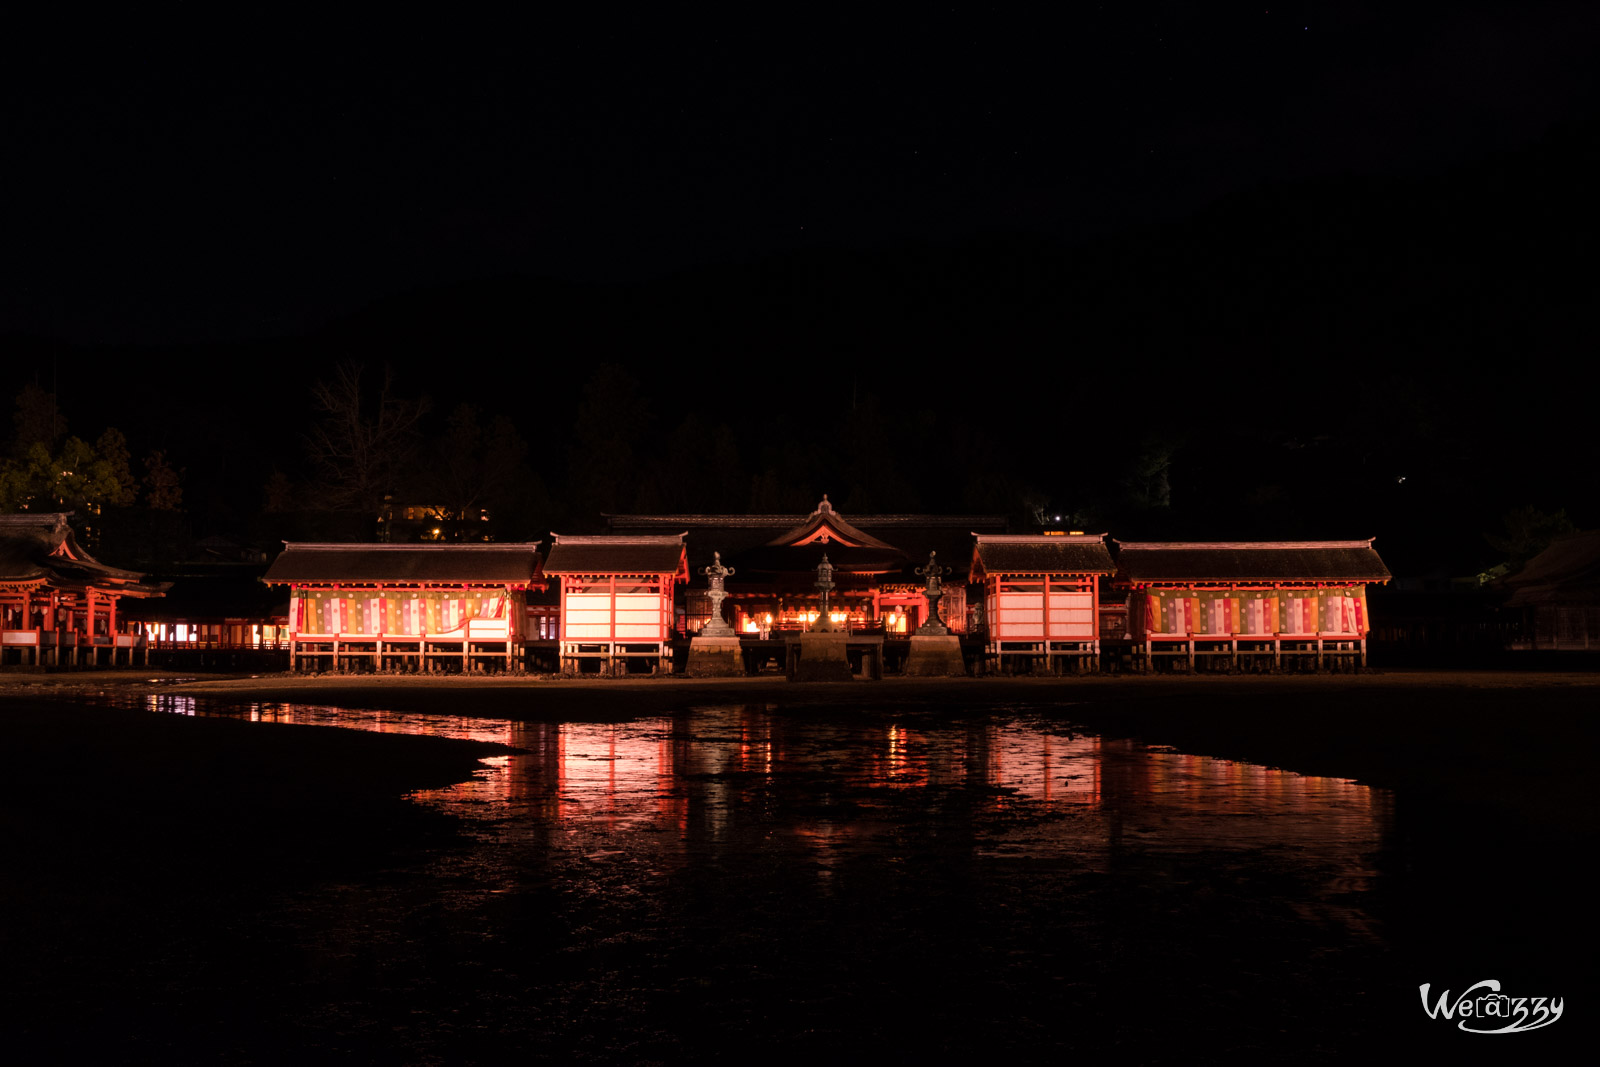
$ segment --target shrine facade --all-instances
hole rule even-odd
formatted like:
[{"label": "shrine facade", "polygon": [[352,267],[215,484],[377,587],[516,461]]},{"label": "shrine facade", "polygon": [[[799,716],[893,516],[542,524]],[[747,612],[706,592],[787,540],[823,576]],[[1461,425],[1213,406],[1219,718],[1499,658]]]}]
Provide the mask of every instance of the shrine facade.
[{"label": "shrine facade", "polygon": [[636,535],[563,536],[555,533],[543,573],[560,581],[559,663],[563,673],[580,673],[586,664],[605,673],[624,673],[633,665],[652,673],[669,669],[672,653],[675,591],[688,577],[684,536]]},{"label": "shrine facade", "polygon": [[[613,533],[636,535],[669,531],[682,536],[691,580],[676,607],[674,629],[681,638],[696,635],[710,622],[711,605],[703,572],[717,552],[734,573],[724,581],[723,617],[736,633],[746,640],[773,639],[814,627],[823,606],[816,584],[818,566],[826,555],[834,584],[827,601],[831,624],[852,632],[908,637],[927,621],[926,579],[917,573],[931,558],[964,578],[971,562],[974,533],[1004,534],[1008,526],[1002,516],[889,514],[844,516],[824,497],[809,515],[608,515]],[[938,616],[953,634],[967,634],[976,624],[982,606],[969,604],[965,581],[946,582]]]},{"label": "shrine facade", "polygon": [[1006,668],[1008,659],[1041,662],[1051,671],[1064,665],[1097,670],[1101,654],[1100,583],[1116,572],[1103,535],[1066,534],[1052,535],[976,535],[969,581],[982,589],[985,610],[984,655],[998,669]]},{"label": "shrine facade", "polygon": [[1129,634],[1147,666],[1163,658],[1176,660],[1192,669],[1198,661],[1226,659],[1230,667],[1282,667],[1287,659],[1321,667],[1335,663],[1365,666],[1370,625],[1366,585],[1387,582],[1392,576],[1368,541],[1270,542],[1118,542],[1116,586],[1129,594]]},{"label": "shrine facade", "polygon": [[286,586],[290,592],[288,629],[290,669],[512,670],[523,664],[528,593],[545,589],[537,543],[417,545],[323,543],[288,543],[261,580],[271,586]]}]

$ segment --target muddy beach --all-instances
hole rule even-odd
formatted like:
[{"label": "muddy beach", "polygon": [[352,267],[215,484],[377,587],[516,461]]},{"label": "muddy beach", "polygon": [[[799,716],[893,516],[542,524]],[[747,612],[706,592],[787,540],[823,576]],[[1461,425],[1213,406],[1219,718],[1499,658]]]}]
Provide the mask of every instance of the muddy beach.
[{"label": "muddy beach", "polygon": [[[1143,1062],[1340,1057],[1384,1043],[1461,1058],[1508,1040],[1537,1061],[1580,1032],[1594,931],[1582,859],[1594,842],[1596,805],[1587,793],[1599,687],[1586,676],[1404,673],[1346,677],[1083,679],[805,686],[743,682],[404,683],[360,678],[158,679],[18,675],[3,681],[7,1034],[31,1059],[192,1062],[727,1062],[808,1056],[1045,1061],[1096,1051]],[[1569,1017],[1541,1032],[1472,1037],[1421,1012],[1419,983],[1467,985],[1487,977],[1569,1003]]]}]

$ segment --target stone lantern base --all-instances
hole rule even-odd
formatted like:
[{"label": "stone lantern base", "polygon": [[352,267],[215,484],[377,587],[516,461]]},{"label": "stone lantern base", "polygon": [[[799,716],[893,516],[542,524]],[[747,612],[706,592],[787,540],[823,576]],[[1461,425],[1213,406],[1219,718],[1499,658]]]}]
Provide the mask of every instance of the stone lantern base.
[{"label": "stone lantern base", "polygon": [[959,637],[952,635],[935,636],[917,634],[910,638],[911,648],[904,670],[906,676],[929,677],[964,676],[967,672],[962,656]]},{"label": "stone lantern base", "polygon": [[740,639],[736,636],[717,637],[696,636],[690,639],[686,673],[692,677],[715,677],[742,676],[745,672]]},{"label": "stone lantern base", "polygon": [[847,650],[847,635],[844,631],[830,632],[808,632],[800,634],[790,651],[791,668],[789,674],[790,681],[852,681],[854,676],[851,670]]}]

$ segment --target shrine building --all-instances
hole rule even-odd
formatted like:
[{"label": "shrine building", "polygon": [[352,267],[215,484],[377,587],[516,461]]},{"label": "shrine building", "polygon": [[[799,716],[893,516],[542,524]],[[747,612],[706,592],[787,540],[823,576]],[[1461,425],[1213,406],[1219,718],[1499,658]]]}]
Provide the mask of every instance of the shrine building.
[{"label": "shrine building", "polygon": [[131,631],[126,617],[118,614],[121,601],[163,596],[168,584],[149,581],[143,573],[120,569],[98,562],[77,543],[65,513],[23,514],[0,515],[0,663],[39,667],[134,665],[136,657],[148,658],[144,635]]},{"label": "shrine building", "polygon": [[684,536],[649,535],[553,536],[544,574],[560,580],[560,626],[558,659],[563,673],[578,673],[586,663],[606,673],[625,673],[632,664],[654,673],[671,669],[675,590],[689,578]]},{"label": "shrine building", "polygon": [[822,599],[815,585],[818,564],[826,554],[837,588],[828,595],[831,621],[852,631],[908,636],[926,621],[925,578],[916,572],[929,564],[930,552],[953,576],[939,605],[939,617],[952,632],[965,635],[974,624],[964,581],[971,563],[974,531],[999,534],[1008,530],[1004,516],[889,514],[843,516],[824,497],[810,514],[726,515],[607,515],[613,533],[635,535],[672,531],[683,536],[690,580],[678,605],[675,629],[683,636],[696,635],[709,621],[710,605],[702,572],[717,552],[734,573],[725,582],[724,614],[735,632],[751,640],[807,629],[816,622]]},{"label": "shrine building", "polygon": [[522,665],[527,637],[527,595],[545,589],[537,543],[408,545],[328,543],[287,543],[261,581],[289,588],[289,669],[509,670]]},{"label": "shrine building", "polygon": [[1174,659],[1192,669],[1199,660],[1226,660],[1230,666],[1282,666],[1286,657],[1321,668],[1336,663],[1365,666],[1370,625],[1365,586],[1389,581],[1391,575],[1368,539],[1353,541],[1280,542],[1118,542],[1116,586],[1129,594],[1129,633],[1146,668],[1161,658]]},{"label": "shrine building", "polygon": [[971,585],[982,589],[986,625],[983,636],[985,657],[995,669],[1004,669],[1019,659],[1032,660],[1053,671],[1065,665],[1098,670],[1101,648],[1100,583],[1116,571],[1102,534],[1006,535],[976,534],[969,579]]}]

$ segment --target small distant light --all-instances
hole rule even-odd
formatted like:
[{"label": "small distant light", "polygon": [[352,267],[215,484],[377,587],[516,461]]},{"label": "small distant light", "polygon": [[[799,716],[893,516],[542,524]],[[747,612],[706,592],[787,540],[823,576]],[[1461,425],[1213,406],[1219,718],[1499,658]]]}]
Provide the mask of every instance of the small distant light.
[{"label": "small distant light", "polygon": [[1401,475],[1396,478],[1397,484],[1403,484],[1406,480],[1406,476]]}]

